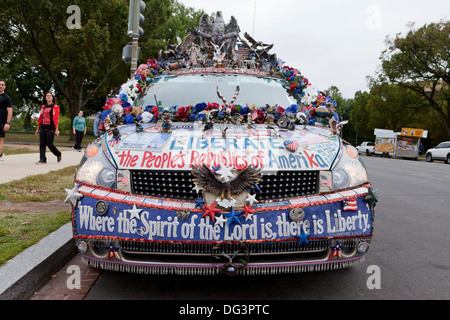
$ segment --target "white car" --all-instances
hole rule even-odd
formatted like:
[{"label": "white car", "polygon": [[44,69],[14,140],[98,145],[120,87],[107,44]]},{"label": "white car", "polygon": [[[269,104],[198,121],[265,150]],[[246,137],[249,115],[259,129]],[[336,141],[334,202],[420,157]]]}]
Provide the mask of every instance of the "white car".
[{"label": "white car", "polygon": [[450,164],[450,141],[440,143],[437,147],[427,150],[426,157],[427,162],[431,162],[434,160],[444,160],[446,164]]},{"label": "white car", "polygon": [[374,153],[374,147],[376,145],[372,142],[363,142],[362,144],[356,147],[356,148],[360,154],[362,153],[368,155],[373,155]]}]

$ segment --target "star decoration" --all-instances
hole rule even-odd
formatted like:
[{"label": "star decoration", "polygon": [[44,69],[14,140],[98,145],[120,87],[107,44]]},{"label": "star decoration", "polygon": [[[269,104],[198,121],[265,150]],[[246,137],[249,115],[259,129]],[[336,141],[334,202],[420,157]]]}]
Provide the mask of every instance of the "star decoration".
[{"label": "star decoration", "polygon": [[215,172],[219,175],[220,175],[220,179],[225,182],[231,181],[230,180],[230,178],[234,178],[234,176],[231,172],[233,169],[233,167],[224,167],[219,170]]},{"label": "star decoration", "polygon": [[108,251],[108,260],[112,258],[113,257],[117,258],[115,259],[120,259],[120,256],[118,254],[119,247],[118,246],[114,246],[113,242],[110,242],[109,245],[105,246],[105,250],[106,248]]},{"label": "star decoration", "polygon": [[198,200],[195,200],[195,208],[198,208],[203,209],[203,205],[205,204],[205,200],[204,202],[201,195]]},{"label": "star decoration", "polygon": [[333,258],[334,256],[341,257],[341,251],[344,246],[338,241],[337,240],[335,245],[330,247],[332,251],[329,257],[329,259]]},{"label": "star decoration", "polygon": [[70,203],[74,206],[72,207],[76,208],[78,200],[84,196],[80,193],[78,193],[78,187],[76,186],[74,186],[74,188],[70,190],[71,189],[65,189],[67,196],[64,202],[65,203],[71,202]]},{"label": "star decoration", "polygon": [[215,225],[219,225],[222,229],[223,228],[223,224],[228,220],[224,218],[223,215],[223,213],[220,217],[218,216],[216,220]]},{"label": "star decoration", "polygon": [[309,239],[310,234],[305,234],[303,227],[302,229],[301,227],[301,234],[296,236],[299,240],[298,246],[299,245],[301,245],[303,243],[309,244],[308,237]]},{"label": "star decoration", "polygon": [[197,195],[201,190],[202,192],[203,188],[197,185],[194,185],[196,186],[192,189],[197,192]]},{"label": "star decoration", "polygon": [[130,210],[126,210],[131,216],[130,215],[130,220],[132,220],[136,218],[140,220],[139,213],[143,210],[141,209],[137,209],[136,205],[134,204],[133,203],[133,208]]},{"label": "star decoration", "polygon": [[250,206],[253,206],[253,204],[259,202],[256,199],[256,195],[250,195],[250,193],[245,201],[249,203]]},{"label": "star decoration", "polygon": [[216,208],[216,201],[214,201],[212,205],[204,205],[205,209],[205,212],[202,218],[208,217],[209,216],[214,223],[215,221],[215,216],[216,214],[221,212],[221,210]]},{"label": "star decoration", "polygon": [[364,200],[369,204],[369,206],[374,208],[375,207],[377,202],[378,202],[378,196],[377,198],[378,189],[376,190],[372,189],[374,188],[369,187],[367,196],[366,196]]},{"label": "star decoration", "polygon": [[240,225],[241,225],[241,223],[238,218],[240,214],[244,213],[242,211],[238,212],[235,212],[234,208],[232,206],[230,212],[231,213],[227,213],[223,214],[228,218],[228,226],[229,226],[234,222],[235,222]]},{"label": "star decoration", "polygon": [[252,220],[253,215],[255,212],[256,211],[252,209],[251,206],[248,206],[244,205],[244,209],[243,213],[244,213],[246,217],[246,221],[251,220]]}]

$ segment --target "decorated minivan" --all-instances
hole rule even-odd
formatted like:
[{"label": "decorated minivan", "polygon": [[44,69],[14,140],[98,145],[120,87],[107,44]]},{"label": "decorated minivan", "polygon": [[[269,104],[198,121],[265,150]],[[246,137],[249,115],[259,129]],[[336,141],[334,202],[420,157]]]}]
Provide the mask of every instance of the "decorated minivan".
[{"label": "decorated minivan", "polygon": [[73,233],[79,253],[88,264],[96,268],[137,273],[203,275],[217,274],[244,275],[307,272],[347,267],[362,260],[369,247],[373,233],[374,208],[378,200],[357,150],[341,138],[344,122],[335,112],[336,103],[325,92],[312,90],[309,80],[298,70],[287,66],[273,54],[269,54],[271,47],[255,41],[247,33],[241,39],[235,18],[226,25],[219,11],[214,18],[203,16],[199,28],[192,31],[183,43],[168,47],[159,57],[139,66],[135,76],[122,86],[118,94],[109,98],[103,108],[104,134],[88,146],[77,171],[73,188],[67,190],[66,202],[72,205]]}]

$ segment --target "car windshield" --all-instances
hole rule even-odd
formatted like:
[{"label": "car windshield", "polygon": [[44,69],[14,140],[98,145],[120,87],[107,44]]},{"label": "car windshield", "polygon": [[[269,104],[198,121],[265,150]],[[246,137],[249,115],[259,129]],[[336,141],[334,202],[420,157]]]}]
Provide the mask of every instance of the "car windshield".
[{"label": "car windshield", "polygon": [[233,104],[242,106],[248,105],[264,106],[268,104],[272,106],[278,105],[283,107],[287,107],[296,103],[283,86],[284,82],[276,79],[242,75],[195,74],[197,75],[168,76],[155,79],[146,92],[143,101],[136,102],[145,107],[151,105],[158,105],[167,109],[176,106],[183,107],[197,104],[198,103],[214,103],[223,104],[223,100],[219,97],[218,92],[223,96],[227,103],[231,102],[239,85],[239,93]]}]

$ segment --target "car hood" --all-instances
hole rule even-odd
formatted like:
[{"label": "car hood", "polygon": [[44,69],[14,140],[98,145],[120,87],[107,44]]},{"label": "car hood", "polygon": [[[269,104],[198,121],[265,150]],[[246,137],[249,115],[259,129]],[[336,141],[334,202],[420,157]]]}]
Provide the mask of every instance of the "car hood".
[{"label": "car hood", "polygon": [[326,128],[314,126],[296,126],[295,130],[282,129],[276,126],[260,125],[254,125],[249,129],[244,125],[233,125],[215,124],[213,129],[203,131],[202,123],[174,123],[170,133],[162,133],[160,124],[154,123],[143,124],[138,127],[134,124],[117,127],[116,134],[106,134],[102,141],[103,150],[115,167],[119,169],[138,170],[165,170],[184,171],[191,170],[191,166],[205,164],[209,167],[215,167],[224,166],[239,169],[250,165],[263,167],[263,171],[322,170],[330,170],[334,167],[342,152],[342,140]]}]

